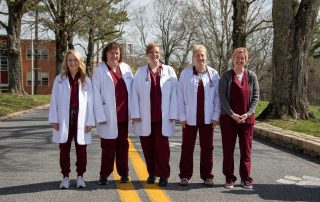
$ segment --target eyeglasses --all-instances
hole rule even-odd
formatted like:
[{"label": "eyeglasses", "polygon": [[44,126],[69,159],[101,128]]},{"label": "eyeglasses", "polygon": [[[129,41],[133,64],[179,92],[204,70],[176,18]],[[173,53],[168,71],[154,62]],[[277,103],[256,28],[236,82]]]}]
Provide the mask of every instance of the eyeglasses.
[{"label": "eyeglasses", "polygon": [[70,63],[74,62],[75,63],[80,62],[76,59],[68,59],[67,62]]}]

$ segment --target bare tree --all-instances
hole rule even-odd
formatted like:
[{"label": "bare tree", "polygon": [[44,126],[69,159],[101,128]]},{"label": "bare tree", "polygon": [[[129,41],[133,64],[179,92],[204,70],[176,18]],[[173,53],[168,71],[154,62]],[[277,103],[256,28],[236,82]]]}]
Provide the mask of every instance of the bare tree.
[{"label": "bare tree", "polygon": [[[87,24],[83,24],[82,20],[87,18],[89,16],[93,15],[99,11],[104,9],[101,3],[103,1],[89,0],[72,0],[68,1],[56,0],[41,0],[47,6],[48,10],[48,16],[44,16],[42,19],[42,23],[49,28],[54,31],[55,35],[56,45],[56,73],[58,74],[60,71],[64,56],[68,48],[74,48],[72,41],[74,37],[79,31],[84,26],[89,26]],[[110,4],[113,2],[117,2],[120,0],[108,0],[104,1],[104,5]]]},{"label": "bare tree", "polygon": [[22,95],[26,94],[26,93],[23,87],[22,77],[21,54],[20,50],[21,46],[20,42],[21,26],[21,22],[23,14],[27,12],[28,9],[32,7],[38,3],[38,1],[32,0],[18,0],[14,1],[8,0],[6,1],[8,12],[1,12],[2,15],[8,16],[7,21],[0,21],[0,25],[7,31],[8,38],[7,43],[8,55],[9,75],[9,92]]},{"label": "bare tree", "polygon": [[95,55],[94,46],[97,42],[101,42],[110,41],[118,38],[122,36],[122,31],[120,26],[128,20],[126,11],[127,7],[127,2],[122,2],[122,5],[118,5],[121,1],[118,1],[114,3],[111,1],[107,2],[103,0],[95,1],[95,3],[100,5],[98,6],[94,6],[102,9],[96,9],[93,11],[89,10],[94,8],[90,7],[86,12],[91,13],[85,17],[82,21],[82,28],[79,32],[79,35],[84,37],[88,39],[87,51],[85,51],[86,57],[86,61],[87,73],[91,72],[93,68],[94,56]]},{"label": "bare tree", "polygon": [[154,4],[154,8],[156,17],[155,23],[156,27],[159,31],[158,38],[160,39],[163,51],[164,63],[167,64],[169,63],[170,56],[176,51],[181,48],[184,40],[186,40],[187,34],[187,28],[183,22],[183,19],[179,16],[181,16],[180,8],[183,6],[182,1],[174,0],[157,0]]},{"label": "bare tree", "polygon": [[[207,47],[209,56],[208,59],[209,63],[221,73],[231,65],[230,56],[233,50],[233,46],[237,43],[248,47],[250,54],[250,63],[247,65],[252,69],[257,69],[263,67],[266,59],[270,59],[269,55],[271,54],[270,49],[271,45],[270,40],[272,38],[270,22],[270,10],[267,5],[265,0],[252,1],[241,4],[243,0],[230,2],[229,0],[202,0],[200,1],[191,1],[192,5],[194,5],[194,23],[199,25],[197,30],[196,41],[203,44]],[[237,5],[238,9],[233,7],[233,3]],[[245,9],[245,12],[240,12],[240,9]],[[234,21],[238,18],[237,22]],[[236,41],[242,41],[241,43]]]},{"label": "bare tree", "polygon": [[287,116],[290,116],[295,119],[307,119],[314,116],[309,107],[307,88],[308,78],[309,63],[310,47],[313,30],[316,24],[316,19],[319,9],[320,1],[316,0],[280,0],[273,0],[272,14],[274,30],[273,49],[272,57],[273,61],[272,72],[272,84],[271,99],[268,106],[261,114],[259,118],[283,118]]}]

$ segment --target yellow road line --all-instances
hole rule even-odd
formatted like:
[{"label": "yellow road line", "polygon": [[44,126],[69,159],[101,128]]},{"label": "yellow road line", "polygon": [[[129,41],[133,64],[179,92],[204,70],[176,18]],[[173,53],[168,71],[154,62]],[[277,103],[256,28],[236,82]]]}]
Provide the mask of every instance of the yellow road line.
[{"label": "yellow road line", "polygon": [[127,139],[129,140],[129,157],[132,165],[139,179],[142,183],[144,187],[147,194],[151,201],[167,202],[171,201],[169,197],[161,187],[160,187],[156,184],[148,184],[146,181],[148,177],[148,173],[144,162],[136,149],[131,141],[131,139]]},{"label": "yellow road line", "polygon": [[120,183],[120,177],[116,170],[116,164],[114,164],[114,168],[113,175],[114,179],[116,182],[116,184],[120,199],[120,201],[125,202],[141,202],[141,200],[136,190],[131,181],[127,183]]}]

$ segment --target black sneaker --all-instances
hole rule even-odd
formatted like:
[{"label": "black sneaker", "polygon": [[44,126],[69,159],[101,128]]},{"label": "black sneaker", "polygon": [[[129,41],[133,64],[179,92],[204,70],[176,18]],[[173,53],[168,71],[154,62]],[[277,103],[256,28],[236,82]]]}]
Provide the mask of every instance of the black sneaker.
[{"label": "black sneaker", "polygon": [[107,178],[105,177],[100,177],[99,182],[98,180],[98,185],[107,185],[108,183]]},{"label": "black sneaker", "polygon": [[159,185],[161,187],[166,187],[168,183],[168,180],[165,178],[161,178],[160,176]]},{"label": "black sneaker", "polygon": [[121,177],[120,182],[121,183],[128,183],[129,181],[129,177],[126,175],[125,175]]},{"label": "black sneaker", "polygon": [[147,179],[147,183],[150,184],[154,184],[156,179],[155,176],[149,176]]}]

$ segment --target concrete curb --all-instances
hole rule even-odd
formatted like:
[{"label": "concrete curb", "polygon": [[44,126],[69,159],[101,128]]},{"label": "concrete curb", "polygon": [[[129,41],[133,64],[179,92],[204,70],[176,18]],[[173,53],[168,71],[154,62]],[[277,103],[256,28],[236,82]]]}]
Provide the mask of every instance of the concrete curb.
[{"label": "concrete curb", "polygon": [[50,105],[51,104],[48,104],[40,106],[34,108],[21,111],[12,113],[4,116],[0,116],[0,121],[6,121],[14,117],[18,116],[22,114],[31,112],[35,110],[43,109],[47,109]]},{"label": "concrete curb", "polygon": [[279,145],[283,146],[287,148],[292,149],[310,156],[315,157],[320,157],[320,138],[288,130],[283,129],[266,123],[256,122],[254,128],[254,133],[255,137],[267,140]]}]

